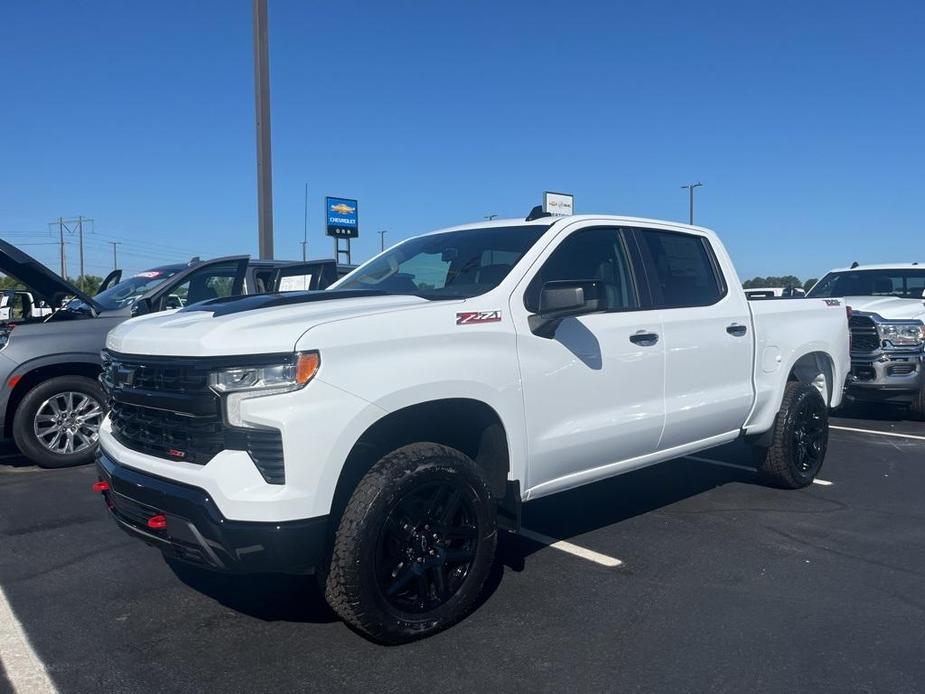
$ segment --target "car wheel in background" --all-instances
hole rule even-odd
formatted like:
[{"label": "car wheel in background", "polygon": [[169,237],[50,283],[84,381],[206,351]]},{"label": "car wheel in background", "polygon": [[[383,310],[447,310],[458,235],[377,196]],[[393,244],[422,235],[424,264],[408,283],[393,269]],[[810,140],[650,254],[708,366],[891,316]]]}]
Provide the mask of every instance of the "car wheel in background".
[{"label": "car wheel in background", "polygon": [[20,452],[41,467],[58,468],[84,464],[92,461],[97,445],[99,428],[105,414],[105,396],[97,381],[83,376],[69,375],[52,378],[35,385],[24,397],[17,408],[13,422],[13,438]]},{"label": "car wheel in background", "polygon": [[774,422],[770,447],[754,446],[753,451],[759,472],[769,484],[785,488],[800,488],[811,484],[824,462],[828,439],[828,415],[827,406],[818,390],[811,384],[793,381],[787,384],[781,407]]}]

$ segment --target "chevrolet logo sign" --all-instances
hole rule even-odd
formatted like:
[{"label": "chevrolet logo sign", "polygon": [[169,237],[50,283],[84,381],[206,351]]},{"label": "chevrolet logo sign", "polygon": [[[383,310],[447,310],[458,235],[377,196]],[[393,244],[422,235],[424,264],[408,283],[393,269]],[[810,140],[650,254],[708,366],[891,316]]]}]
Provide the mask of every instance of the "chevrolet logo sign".
[{"label": "chevrolet logo sign", "polygon": [[352,207],[344,203],[338,203],[338,204],[330,206],[330,210],[344,215],[353,213],[357,209],[354,207]]}]

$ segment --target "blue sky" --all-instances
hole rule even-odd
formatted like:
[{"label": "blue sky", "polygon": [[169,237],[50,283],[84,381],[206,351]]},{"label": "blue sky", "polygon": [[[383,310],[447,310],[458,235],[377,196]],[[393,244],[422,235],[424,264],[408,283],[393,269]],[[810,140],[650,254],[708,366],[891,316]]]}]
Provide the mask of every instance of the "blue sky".
[{"label": "blue sky", "polygon": [[[304,183],[309,182],[309,255],[330,257],[332,241],[322,235],[324,194],[359,198],[362,237],[354,246],[354,259],[366,259],[378,246],[377,229],[388,229],[390,242],[437,227],[478,220],[485,214],[523,216],[547,189],[574,192],[577,210],[687,220],[686,182],[700,180],[697,221],[721,233],[742,276],[793,273],[805,278],[852,261],[925,260],[920,206],[925,188],[925,2],[800,2],[329,2],[269,0],[276,257],[301,257]],[[0,17],[0,235],[20,244],[50,244],[48,222],[61,215],[94,217],[94,232],[87,237],[87,271],[103,274],[111,265],[110,240],[119,240],[124,267],[132,271],[171,259],[257,251],[251,4],[248,0],[125,2],[4,2]],[[54,244],[23,247],[57,268]],[[76,274],[76,245],[68,245],[70,273]]]}]

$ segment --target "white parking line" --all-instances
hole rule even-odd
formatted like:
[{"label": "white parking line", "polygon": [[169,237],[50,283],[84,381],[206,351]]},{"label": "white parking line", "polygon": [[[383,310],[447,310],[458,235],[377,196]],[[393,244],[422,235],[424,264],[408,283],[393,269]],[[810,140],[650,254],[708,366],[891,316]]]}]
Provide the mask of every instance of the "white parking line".
[{"label": "white parking line", "polygon": [[893,432],[888,432],[850,427],[829,424],[829,428],[832,429],[862,433],[892,437],[919,440],[925,441],[925,436],[908,434]]},{"label": "white parking line", "polygon": [[608,567],[617,567],[624,563],[620,560],[576,545],[563,540],[559,540],[525,528],[521,528],[520,535],[540,544],[545,545],[583,559]]},{"label": "white parking line", "polygon": [[[753,473],[757,472],[755,468],[744,465],[737,464],[696,456],[684,456],[685,459],[696,461],[719,466],[748,471]],[[821,486],[832,486],[833,482],[816,478],[812,483]]]},{"label": "white parking line", "polygon": [[52,682],[43,663],[33,649],[21,625],[17,619],[1,587],[0,589],[0,660],[6,677],[12,685],[14,691],[25,694],[55,694],[57,691]]}]

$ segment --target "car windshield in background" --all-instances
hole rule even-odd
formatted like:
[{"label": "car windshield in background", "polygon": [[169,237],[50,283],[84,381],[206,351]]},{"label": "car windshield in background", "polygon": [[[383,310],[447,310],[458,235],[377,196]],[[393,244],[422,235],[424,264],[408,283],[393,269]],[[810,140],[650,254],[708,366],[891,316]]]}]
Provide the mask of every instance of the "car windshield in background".
[{"label": "car windshield in background", "polygon": [[856,270],[828,273],[806,295],[810,298],[819,298],[857,296],[891,296],[918,299],[922,298],[925,290],[925,269],[881,270]]},{"label": "car windshield in background", "polygon": [[129,278],[124,280],[95,296],[93,300],[105,310],[113,310],[129,306],[137,299],[166,280],[177,274],[178,270],[168,270],[150,271],[139,273]]},{"label": "car windshield in background", "polygon": [[414,238],[402,243],[360,267],[343,282],[337,285],[336,289],[375,289],[394,294],[411,294],[430,299],[474,297],[495,288],[508,274],[513,267],[549,227],[545,225],[522,225],[511,227],[493,227],[440,233]]}]

